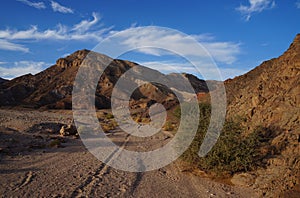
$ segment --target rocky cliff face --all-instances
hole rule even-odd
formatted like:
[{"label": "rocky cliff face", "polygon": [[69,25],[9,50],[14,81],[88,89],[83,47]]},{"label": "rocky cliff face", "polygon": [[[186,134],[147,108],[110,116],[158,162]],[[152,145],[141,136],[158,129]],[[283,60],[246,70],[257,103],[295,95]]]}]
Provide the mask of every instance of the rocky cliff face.
[{"label": "rocky cliff face", "polygon": [[251,128],[255,126],[255,125],[276,126],[286,130],[300,130],[300,66],[300,34],[299,34],[286,52],[280,57],[264,62],[259,66],[246,74],[225,82],[228,98],[228,113],[230,117],[237,115],[244,117]]},{"label": "rocky cliff face", "polygon": [[267,163],[267,169],[262,169],[254,173],[256,179],[252,186],[262,191],[262,195],[269,196],[295,192],[300,194],[300,191],[295,191],[300,182],[300,88],[300,34],[298,34],[289,48],[284,54],[277,58],[265,62],[251,71],[241,76],[225,81],[228,99],[228,117],[241,118],[249,132],[257,126],[262,126],[275,129],[276,135],[270,146],[278,147],[278,145],[284,145],[282,151],[276,155],[271,155]]},{"label": "rocky cliff face", "polygon": [[[71,109],[72,105],[72,92],[74,80],[80,66],[85,58],[90,52],[89,50],[79,50],[68,56],[57,60],[56,64],[41,72],[35,75],[28,74],[0,84],[0,106],[22,106],[38,108],[42,107],[46,108],[65,109]],[[110,108],[110,98],[114,87],[118,80],[124,73],[130,69],[134,71],[136,79],[130,79],[137,82],[141,76],[141,72],[150,71],[156,74],[156,79],[165,79],[170,82],[178,80],[190,81],[196,92],[208,92],[208,90],[205,82],[192,75],[180,74],[165,75],[153,70],[129,61],[121,60],[113,60],[109,66],[105,70],[98,83],[95,100],[96,107],[100,109],[106,108]],[[132,108],[137,108],[146,107],[155,102],[163,103],[167,109],[179,103],[171,89],[172,87],[168,88],[154,83],[148,83],[140,87],[133,93],[131,102]],[[185,93],[185,86],[177,86],[177,91],[183,94],[191,94],[189,93]],[[97,58],[102,59],[110,59],[109,57],[97,53]]]}]

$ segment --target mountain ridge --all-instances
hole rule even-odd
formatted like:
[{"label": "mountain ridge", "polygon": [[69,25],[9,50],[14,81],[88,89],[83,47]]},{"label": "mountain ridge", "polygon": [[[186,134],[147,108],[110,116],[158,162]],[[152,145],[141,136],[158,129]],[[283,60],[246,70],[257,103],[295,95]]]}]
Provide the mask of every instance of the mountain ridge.
[{"label": "mountain ridge", "polygon": [[245,128],[244,136],[262,126],[268,133],[268,138],[272,139],[266,149],[277,149],[278,152],[271,152],[266,160],[266,167],[262,167],[256,171],[246,174],[237,175],[236,178],[242,177],[248,179],[253,182],[247,184],[260,191],[262,197],[292,197],[300,194],[300,96],[300,34],[298,34],[287,50],[280,56],[264,62],[246,74],[225,81],[228,102],[227,111],[227,117],[239,120]]},{"label": "mountain ridge", "polygon": [[[35,75],[27,74],[16,78],[1,84],[0,89],[0,106],[21,106],[37,108],[70,109],[72,108],[72,91],[75,77],[82,62],[91,51],[86,49],[79,50],[63,58],[59,58],[55,64]],[[152,72],[156,72],[158,78],[162,79],[165,78],[168,82],[172,82],[172,79],[182,80],[185,81],[189,80],[197,92],[209,92],[205,82],[192,75],[183,74],[169,75],[164,75],[159,72],[130,61],[117,59],[113,60],[107,67],[100,79],[97,87],[96,96],[96,107],[100,109],[110,108],[110,99],[113,88],[120,76],[133,67],[137,78],[141,77],[139,71],[148,70]],[[167,109],[168,109],[177,104],[178,102],[174,94],[171,90],[166,87],[158,86],[150,83],[150,84],[141,86],[138,90],[134,92],[132,98],[137,100],[132,102],[137,108],[139,103],[144,103],[142,106],[150,102],[145,95],[152,92],[152,97],[156,98],[158,102],[163,102]],[[108,56],[97,53],[97,58],[105,60],[110,59]],[[184,92],[184,86],[180,85],[178,90],[181,94],[186,95]],[[156,88],[161,92],[155,92]],[[177,86],[179,85],[173,83],[172,85]]]},{"label": "mountain ridge", "polygon": [[[228,112],[229,116],[234,116],[234,114],[242,116],[254,123],[258,124],[273,125],[286,129],[290,129],[296,127],[296,125],[300,125],[299,117],[300,113],[299,109],[300,97],[299,93],[300,75],[300,34],[298,34],[288,49],[280,56],[264,62],[262,64],[245,74],[232,79],[226,80],[224,83],[227,91],[228,105]],[[294,114],[295,116],[282,115],[283,109],[275,109],[279,106],[284,106],[285,108],[290,110],[289,114]],[[263,122],[259,122],[260,119]]]},{"label": "mountain ridge", "polygon": [[[244,128],[242,136],[246,137],[258,127],[263,127],[266,132],[266,144],[261,152],[267,152],[264,162],[265,167],[261,167],[254,171],[234,175],[236,184],[247,185],[259,191],[262,197],[290,197],[291,193],[300,195],[300,85],[300,34],[298,34],[287,50],[280,56],[264,62],[257,67],[243,75],[224,81],[227,95],[227,118],[239,121]],[[85,49],[79,50],[68,56],[57,60],[56,64],[35,75],[28,74],[0,84],[0,106],[24,106],[38,108],[71,109],[72,105],[72,88],[77,71],[82,62],[91,51]],[[98,83],[96,94],[96,107],[103,108],[110,108],[111,93],[118,79],[132,67],[137,77],[142,76],[144,67],[133,62],[117,59],[112,61]],[[130,105],[132,109],[137,110],[146,109],[156,102],[162,103],[167,110],[179,104],[172,90],[163,86],[153,83],[141,85],[132,95]],[[157,78],[174,79],[179,82],[188,80],[195,90],[200,99],[210,95],[205,81],[201,80],[190,74],[175,74],[165,75],[148,68],[146,70],[155,72]],[[179,86],[177,92],[188,97],[184,86]],[[104,59],[110,58],[102,54],[97,55]],[[214,89],[218,89],[218,82],[214,82]],[[140,78],[136,78],[133,83],[137,82]]]}]

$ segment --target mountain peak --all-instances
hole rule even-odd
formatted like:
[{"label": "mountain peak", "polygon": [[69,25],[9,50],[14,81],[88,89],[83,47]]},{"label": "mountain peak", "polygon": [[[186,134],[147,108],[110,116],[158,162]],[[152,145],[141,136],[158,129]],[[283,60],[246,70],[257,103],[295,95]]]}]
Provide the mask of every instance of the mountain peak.
[{"label": "mountain peak", "polygon": [[295,38],[294,41],[295,42],[300,43],[300,33],[298,33]]},{"label": "mountain peak", "polygon": [[283,129],[299,129],[299,106],[300,97],[299,96],[299,82],[300,72],[299,68],[300,58],[300,34],[298,34],[288,49],[279,58],[275,58],[264,62],[259,66],[247,73],[234,79],[225,81],[228,100],[228,115],[240,115],[252,121],[248,124],[254,125],[273,126],[279,127]]},{"label": "mountain peak", "polygon": [[[75,78],[82,62],[87,58],[87,65],[103,64],[109,62],[99,80],[96,91],[95,104],[96,108],[110,108],[111,103],[110,98],[115,85],[123,74],[133,67],[134,79],[129,78],[125,81],[138,85],[138,82],[144,81],[143,75],[147,75],[154,72],[156,78],[169,80],[170,84],[174,81],[174,88],[179,86],[178,91],[188,96],[184,84],[177,85],[179,81],[175,81],[174,78],[169,78],[165,75],[157,71],[142,66],[130,61],[117,59],[113,59],[103,54],[84,49],[75,52],[65,57],[58,59],[54,65],[35,75],[26,75],[12,80],[4,86],[0,86],[0,106],[6,106],[10,105],[15,106],[19,105],[37,108],[41,107],[45,108],[68,109],[72,109],[72,91]],[[165,105],[166,109],[173,107],[178,101],[173,93],[167,88],[154,83],[147,84],[149,85],[142,86],[135,92],[132,95],[133,100],[130,104],[133,109],[138,109],[142,106],[146,108],[152,101],[153,99]],[[208,92],[205,82],[196,78],[195,76],[186,74],[186,79],[190,80],[196,92]],[[127,94],[119,88],[118,94]],[[86,73],[87,77],[91,74]],[[95,62],[92,61],[95,57]],[[178,80],[184,80],[182,78]]]},{"label": "mountain peak", "polygon": [[66,68],[72,66],[79,66],[82,62],[85,57],[90,53],[90,50],[84,49],[76,51],[75,52],[65,57],[61,58],[60,58],[56,61],[56,65],[62,67],[62,68]]},{"label": "mountain peak", "polygon": [[73,57],[77,56],[76,57],[80,58],[84,57],[90,52],[92,51],[85,49],[81,49],[83,50],[78,50],[71,54],[66,57],[66,58],[71,56]]},{"label": "mountain peak", "polygon": [[298,60],[299,59],[300,59],[299,55],[300,47],[300,34],[297,34],[293,41],[286,52],[281,56],[281,57],[285,59],[291,59],[295,57],[296,55]]},{"label": "mountain peak", "polygon": [[297,34],[289,48],[289,51],[291,49],[295,49],[295,48],[299,49],[300,47],[300,33],[298,34]]}]

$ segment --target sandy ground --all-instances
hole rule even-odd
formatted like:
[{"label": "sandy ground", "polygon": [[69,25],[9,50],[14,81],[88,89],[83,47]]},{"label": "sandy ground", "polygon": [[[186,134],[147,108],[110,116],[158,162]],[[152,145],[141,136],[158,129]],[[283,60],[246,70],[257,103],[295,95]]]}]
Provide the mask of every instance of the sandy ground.
[{"label": "sandy ground", "polygon": [[[93,156],[83,145],[80,139],[73,137],[60,137],[58,134],[61,125],[71,123],[72,119],[72,112],[68,111],[43,111],[0,109],[0,196],[3,197],[258,197],[251,189],[238,187],[216,182],[204,177],[200,177],[190,173],[182,172],[178,161],[158,170],[147,172],[135,173],[118,170],[106,165]],[[134,138],[117,129],[107,135],[118,144],[129,150],[156,148],[165,144],[171,138],[169,133],[161,133],[160,135],[151,137],[147,142]],[[56,141],[60,141],[61,145],[50,145]]]}]

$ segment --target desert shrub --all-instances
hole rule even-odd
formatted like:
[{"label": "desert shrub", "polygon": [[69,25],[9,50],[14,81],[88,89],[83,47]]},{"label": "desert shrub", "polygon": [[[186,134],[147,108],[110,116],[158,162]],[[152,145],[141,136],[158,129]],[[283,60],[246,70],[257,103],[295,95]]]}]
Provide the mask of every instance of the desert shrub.
[{"label": "desert shrub", "polygon": [[238,123],[235,123],[231,121],[225,122],[224,128],[216,144],[210,152],[203,158],[199,159],[199,167],[207,171],[211,171],[219,175],[225,173],[232,174],[236,172],[252,170],[257,166],[257,159],[259,155],[259,141],[256,134],[252,133],[249,137],[242,137],[241,133],[242,130]]},{"label": "desert shrub", "polygon": [[181,110],[179,105],[178,105],[173,112],[173,113],[176,118],[180,118],[181,116]]},{"label": "desert shrub", "polygon": [[101,126],[103,131],[106,132],[108,132],[112,130],[116,129],[116,128],[118,125],[116,121],[114,120],[111,121],[106,123],[100,123]]},{"label": "desert shrub", "polygon": [[143,123],[150,123],[151,119],[149,118],[147,118],[143,117],[141,121]]},{"label": "desert shrub", "polygon": [[139,116],[135,116],[134,118],[133,116],[133,120],[138,123],[147,123],[145,124],[150,123],[151,119],[149,118]]},{"label": "desert shrub", "polygon": [[173,125],[170,121],[166,121],[166,122],[163,128],[165,131],[173,131],[175,129]]},{"label": "desert shrub", "polygon": [[198,155],[199,150],[209,125],[210,119],[211,108],[209,104],[199,104],[200,112],[200,119],[197,133],[193,141],[190,146],[181,157],[181,159],[189,163],[193,166],[212,174],[220,176],[231,174],[238,172],[253,170],[262,163],[262,158],[266,157],[266,155],[261,155],[260,148],[270,143],[270,131],[266,128],[259,127],[247,136],[243,136],[243,129],[240,123],[232,121],[226,121],[217,142],[209,153],[204,157],[200,158]]},{"label": "desert shrub", "polygon": [[60,147],[61,145],[61,144],[60,140],[56,139],[54,140],[53,140],[47,145],[52,148],[53,147]]},{"label": "desert shrub", "polygon": [[[190,105],[192,104],[188,102],[186,102],[182,103],[180,107],[180,105],[179,105],[174,109],[173,114],[176,118],[180,118],[181,116],[181,106],[184,108],[188,109],[193,110],[194,105]],[[208,114],[209,113],[210,115],[210,104],[206,103],[200,103],[198,104],[201,111],[200,112],[200,117],[204,116],[204,114]]]},{"label": "desert shrub", "polygon": [[107,113],[105,116],[106,119],[113,119],[114,117],[114,115],[110,113]]}]

